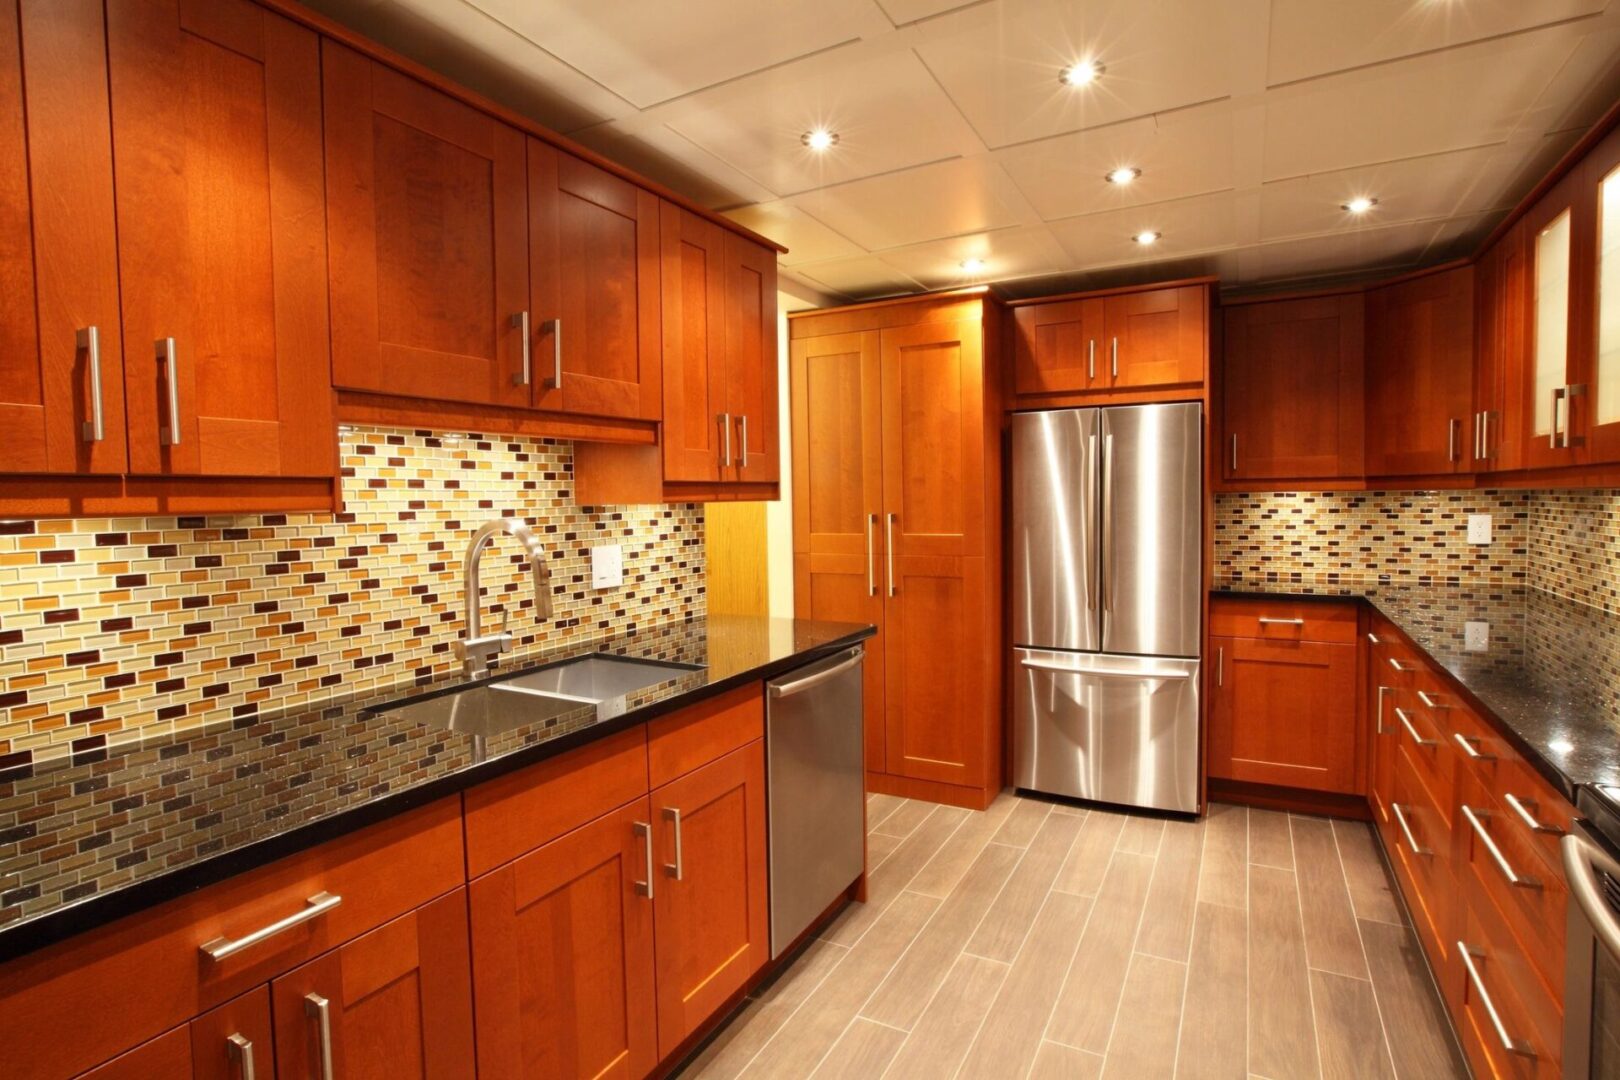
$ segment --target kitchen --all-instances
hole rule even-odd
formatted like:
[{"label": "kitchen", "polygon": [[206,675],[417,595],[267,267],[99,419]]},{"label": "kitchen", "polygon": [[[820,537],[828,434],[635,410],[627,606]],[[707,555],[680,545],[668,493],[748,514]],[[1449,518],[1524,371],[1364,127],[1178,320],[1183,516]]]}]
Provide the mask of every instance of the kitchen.
[{"label": "kitchen", "polygon": [[837,0],[829,4],[527,5],[495,0],[5,0],[0,35],[0,1074],[29,1077],[498,1076],[1620,1076],[1620,593],[1620,11],[1601,0],[1098,2]]}]

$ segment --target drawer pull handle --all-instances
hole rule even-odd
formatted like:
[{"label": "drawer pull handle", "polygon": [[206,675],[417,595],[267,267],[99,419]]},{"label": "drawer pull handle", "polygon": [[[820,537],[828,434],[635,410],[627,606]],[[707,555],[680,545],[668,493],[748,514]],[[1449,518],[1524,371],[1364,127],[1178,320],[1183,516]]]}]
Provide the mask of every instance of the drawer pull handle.
[{"label": "drawer pull handle", "polygon": [[638,821],[634,823],[634,834],[643,838],[645,845],[645,880],[634,882],[636,892],[650,900],[654,898],[655,893],[654,874],[654,861],[652,829],[650,823]]},{"label": "drawer pull handle", "polygon": [[1432,854],[1432,850],[1421,847],[1417,842],[1411,830],[1403,809],[1400,804],[1391,801],[1390,805],[1407,843],[1414,855],[1427,856]]},{"label": "drawer pull handle", "polygon": [[236,939],[216,938],[200,946],[200,951],[211,960],[221,961],[243,950],[320,916],[342,904],[342,897],[322,891],[308,898],[305,908],[276,922]]},{"label": "drawer pull handle", "polygon": [[316,992],[309,992],[304,998],[306,1016],[316,1020],[320,1057],[320,1080],[334,1080],[330,1011],[330,1001]]},{"label": "drawer pull handle", "polygon": [[1527,1044],[1513,1038],[1507,1029],[1493,1002],[1474,961],[1475,957],[1484,957],[1483,951],[1471,947],[1459,940],[1455,944],[1464,963],[1468,979],[1475,989],[1496,1033],[1504,1048],[1510,1052],[1535,1058],[1535,1052]]},{"label": "drawer pull handle", "polygon": [[240,1033],[234,1033],[227,1037],[227,1056],[237,1064],[241,1080],[256,1080],[255,1060],[252,1042]]},{"label": "drawer pull handle", "polygon": [[1397,717],[1417,745],[1430,747],[1439,745],[1438,740],[1422,738],[1403,709],[1398,706],[1393,709]]},{"label": "drawer pull handle", "polygon": [[1397,672],[1405,673],[1414,670],[1410,665],[1406,665],[1396,658],[1390,657],[1387,661],[1393,669]]},{"label": "drawer pull handle", "polygon": [[665,864],[664,868],[675,881],[683,881],[684,864],[681,821],[681,812],[678,808],[666,807],[663,812],[665,816],[672,824],[674,849],[674,863]]},{"label": "drawer pull handle", "polygon": [[1368,632],[1366,636],[1370,644],[1374,646],[1378,646],[1382,643],[1376,633]]},{"label": "drawer pull handle", "polygon": [[1517,887],[1539,889],[1542,885],[1535,879],[1517,874],[1483,824],[1480,819],[1478,811],[1464,803],[1461,808],[1463,814],[1472,829],[1486,847],[1499,870],[1510,884]]},{"label": "drawer pull handle", "polygon": [[1385,714],[1385,701],[1392,688],[1380,685],[1377,690],[1376,731],[1377,735],[1382,735],[1386,732],[1384,720]]},{"label": "drawer pull handle", "polygon": [[1257,621],[1262,625],[1287,625],[1303,627],[1306,621],[1302,618],[1287,618],[1260,616]]},{"label": "drawer pull handle", "polygon": [[1481,740],[1465,736],[1459,732],[1454,734],[1454,740],[1471,760],[1492,761],[1496,760],[1496,755],[1485,753],[1477,749],[1474,744]]},{"label": "drawer pull handle", "polygon": [[1450,707],[1437,701],[1425,692],[1420,690],[1416,694],[1424,706],[1432,710],[1437,709],[1449,708]]},{"label": "drawer pull handle", "polygon": [[1541,823],[1531,811],[1539,805],[1535,799],[1522,799],[1511,793],[1506,793],[1503,798],[1525,826],[1533,831],[1561,835],[1565,831],[1558,826]]}]

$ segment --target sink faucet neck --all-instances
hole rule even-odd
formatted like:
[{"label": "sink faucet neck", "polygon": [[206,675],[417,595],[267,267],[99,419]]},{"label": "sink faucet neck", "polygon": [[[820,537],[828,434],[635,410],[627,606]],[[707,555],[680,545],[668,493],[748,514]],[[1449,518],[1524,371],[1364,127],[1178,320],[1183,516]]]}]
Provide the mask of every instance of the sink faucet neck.
[{"label": "sink faucet neck", "polygon": [[544,549],[528,527],[515,519],[499,518],[487,522],[477,530],[469,546],[464,566],[465,610],[465,635],[461,647],[466,673],[473,678],[484,674],[492,657],[509,647],[511,638],[504,631],[487,637],[482,633],[480,567],[483,552],[497,535],[504,532],[513,536],[523,545],[534,579],[536,614],[542,620],[552,617],[552,605],[549,587],[550,573]]}]

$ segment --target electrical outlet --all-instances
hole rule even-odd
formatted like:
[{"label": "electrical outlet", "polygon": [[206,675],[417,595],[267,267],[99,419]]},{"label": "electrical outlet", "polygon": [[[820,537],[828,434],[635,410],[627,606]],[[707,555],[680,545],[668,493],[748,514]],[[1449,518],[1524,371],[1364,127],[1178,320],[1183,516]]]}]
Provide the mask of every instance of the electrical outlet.
[{"label": "electrical outlet", "polygon": [[1489,545],[1492,541],[1492,516],[1488,514],[1469,514],[1467,522],[1467,543],[1475,545]]},{"label": "electrical outlet", "polygon": [[1466,621],[1465,626],[1465,634],[1464,647],[1465,651],[1476,652],[1488,651],[1489,645],[1489,623],[1484,621]]},{"label": "electrical outlet", "polygon": [[623,578],[622,550],[619,545],[594,546],[590,550],[592,587],[598,589],[621,587]]}]

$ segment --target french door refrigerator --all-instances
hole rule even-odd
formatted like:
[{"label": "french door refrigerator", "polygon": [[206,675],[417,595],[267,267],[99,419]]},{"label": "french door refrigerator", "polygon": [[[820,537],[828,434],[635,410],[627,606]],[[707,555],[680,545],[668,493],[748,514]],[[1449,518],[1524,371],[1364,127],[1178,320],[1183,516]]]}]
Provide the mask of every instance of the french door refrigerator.
[{"label": "french door refrigerator", "polygon": [[1012,417],[1011,468],[1013,598],[1014,784],[1028,790],[1127,805],[1191,813],[1198,809],[1202,540],[1202,416],[1198,403],[1020,412]]}]

